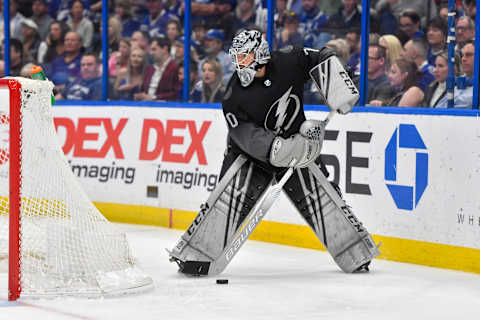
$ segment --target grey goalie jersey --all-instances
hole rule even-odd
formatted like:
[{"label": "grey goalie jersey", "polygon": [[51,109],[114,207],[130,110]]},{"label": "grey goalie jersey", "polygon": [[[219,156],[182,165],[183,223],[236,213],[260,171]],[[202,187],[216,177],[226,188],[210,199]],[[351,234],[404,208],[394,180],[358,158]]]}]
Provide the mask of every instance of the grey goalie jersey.
[{"label": "grey goalie jersey", "polygon": [[241,85],[238,76],[234,73],[228,85],[222,105],[224,114],[229,130],[228,137],[230,145],[239,149],[248,155],[268,165],[268,157],[273,139],[278,135],[286,138],[298,132],[302,123],[306,120],[303,107],[303,92],[305,83],[311,79],[309,72],[323,61],[335,53],[325,48],[318,50],[288,47],[279,51],[272,52],[271,58],[266,67],[265,77],[257,78],[246,88]]}]

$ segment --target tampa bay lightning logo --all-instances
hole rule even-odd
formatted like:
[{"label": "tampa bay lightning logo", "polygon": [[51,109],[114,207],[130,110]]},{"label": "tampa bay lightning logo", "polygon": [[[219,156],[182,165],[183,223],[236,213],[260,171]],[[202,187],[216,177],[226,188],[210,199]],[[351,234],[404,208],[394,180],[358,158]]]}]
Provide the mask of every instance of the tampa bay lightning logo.
[{"label": "tampa bay lightning logo", "polygon": [[278,135],[283,133],[289,129],[294,121],[299,112],[300,108],[300,101],[299,97],[291,92],[293,87],[291,86],[280,98],[273,103],[269,110],[265,119],[264,125],[265,129],[273,131]]},{"label": "tampa bay lightning logo", "polygon": [[[409,210],[413,210],[418,204],[428,184],[428,157],[427,148],[415,125],[407,124],[400,124],[393,134],[389,141],[385,150],[385,180],[389,182],[386,185],[398,209]],[[397,154],[400,149],[410,149],[415,152],[415,181],[410,185],[400,185],[397,183],[397,170],[399,166],[408,166],[411,164],[405,163],[398,163]]]}]

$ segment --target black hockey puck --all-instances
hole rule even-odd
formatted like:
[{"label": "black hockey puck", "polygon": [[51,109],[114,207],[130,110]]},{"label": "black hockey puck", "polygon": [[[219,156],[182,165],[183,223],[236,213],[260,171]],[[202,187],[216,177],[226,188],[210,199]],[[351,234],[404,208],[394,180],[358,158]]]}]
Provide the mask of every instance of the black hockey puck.
[{"label": "black hockey puck", "polygon": [[228,279],[217,279],[216,282],[218,284],[228,284]]}]

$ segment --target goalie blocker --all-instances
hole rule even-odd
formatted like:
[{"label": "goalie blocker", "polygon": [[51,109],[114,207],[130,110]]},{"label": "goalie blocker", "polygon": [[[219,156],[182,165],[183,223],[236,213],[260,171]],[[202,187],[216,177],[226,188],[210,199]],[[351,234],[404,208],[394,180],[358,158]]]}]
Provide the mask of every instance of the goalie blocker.
[{"label": "goalie blocker", "polygon": [[330,56],[313,68],[309,72],[311,78],[319,90],[320,93],[324,98],[330,110],[334,110],[342,114],[346,114],[350,112],[360,97],[357,89],[341,61],[337,56]]}]

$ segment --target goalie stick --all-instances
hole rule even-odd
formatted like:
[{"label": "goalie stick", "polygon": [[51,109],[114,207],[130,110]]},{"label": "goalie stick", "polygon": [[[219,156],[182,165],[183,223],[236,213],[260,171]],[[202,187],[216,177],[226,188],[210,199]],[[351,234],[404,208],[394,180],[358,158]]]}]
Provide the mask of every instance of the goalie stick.
[{"label": "goalie stick", "polygon": [[[287,171],[277,183],[270,186],[266,191],[259,202],[245,220],[228,246],[224,250],[220,258],[213,262],[209,274],[215,275],[221,273],[226,267],[230,261],[236,254],[272,206],[279,196],[285,184],[289,179],[295,170],[294,164],[293,162]],[[337,111],[332,109],[324,121],[324,125],[326,126]]]},{"label": "goalie stick", "polygon": [[[277,199],[282,191],[283,187],[293,174],[295,169],[294,165],[295,159],[286,172],[278,182],[269,186],[253,209],[247,216],[229,243],[218,257],[212,261],[183,261],[171,251],[166,249],[170,256],[170,260],[175,262],[179,265],[180,269],[183,273],[194,275],[217,275],[222,272],[237,253]],[[338,110],[331,110],[324,121],[325,127]]]},{"label": "goalie stick", "polygon": [[[340,113],[345,114],[350,112],[358,98],[358,92],[348,74],[337,57],[333,56],[319,64],[318,68],[313,68],[310,72],[312,79],[319,88],[320,94],[324,96],[326,104],[330,111],[323,123],[324,129],[335,114]],[[204,274],[212,275],[216,275],[222,272],[231,260],[238,252],[241,247],[255,229],[279,196],[285,184],[295,171],[292,163],[289,168],[278,183],[271,185],[265,192],[255,207],[248,215],[230,242],[224,249],[220,256],[213,261],[202,265]],[[324,68],[331,71],[325,74],[338,75],[338,80],[329,86],[322,85],[321,79],[325,78]],[[305,134],[311,139],[315,140],[316,131]],[[333,189],[329,182],[322,181],[322,183],[327,184],[330,189]],[[327,76],[329,82],[335,78],[331,76]],[[314,165],[310,166],[318,169]]]}]

